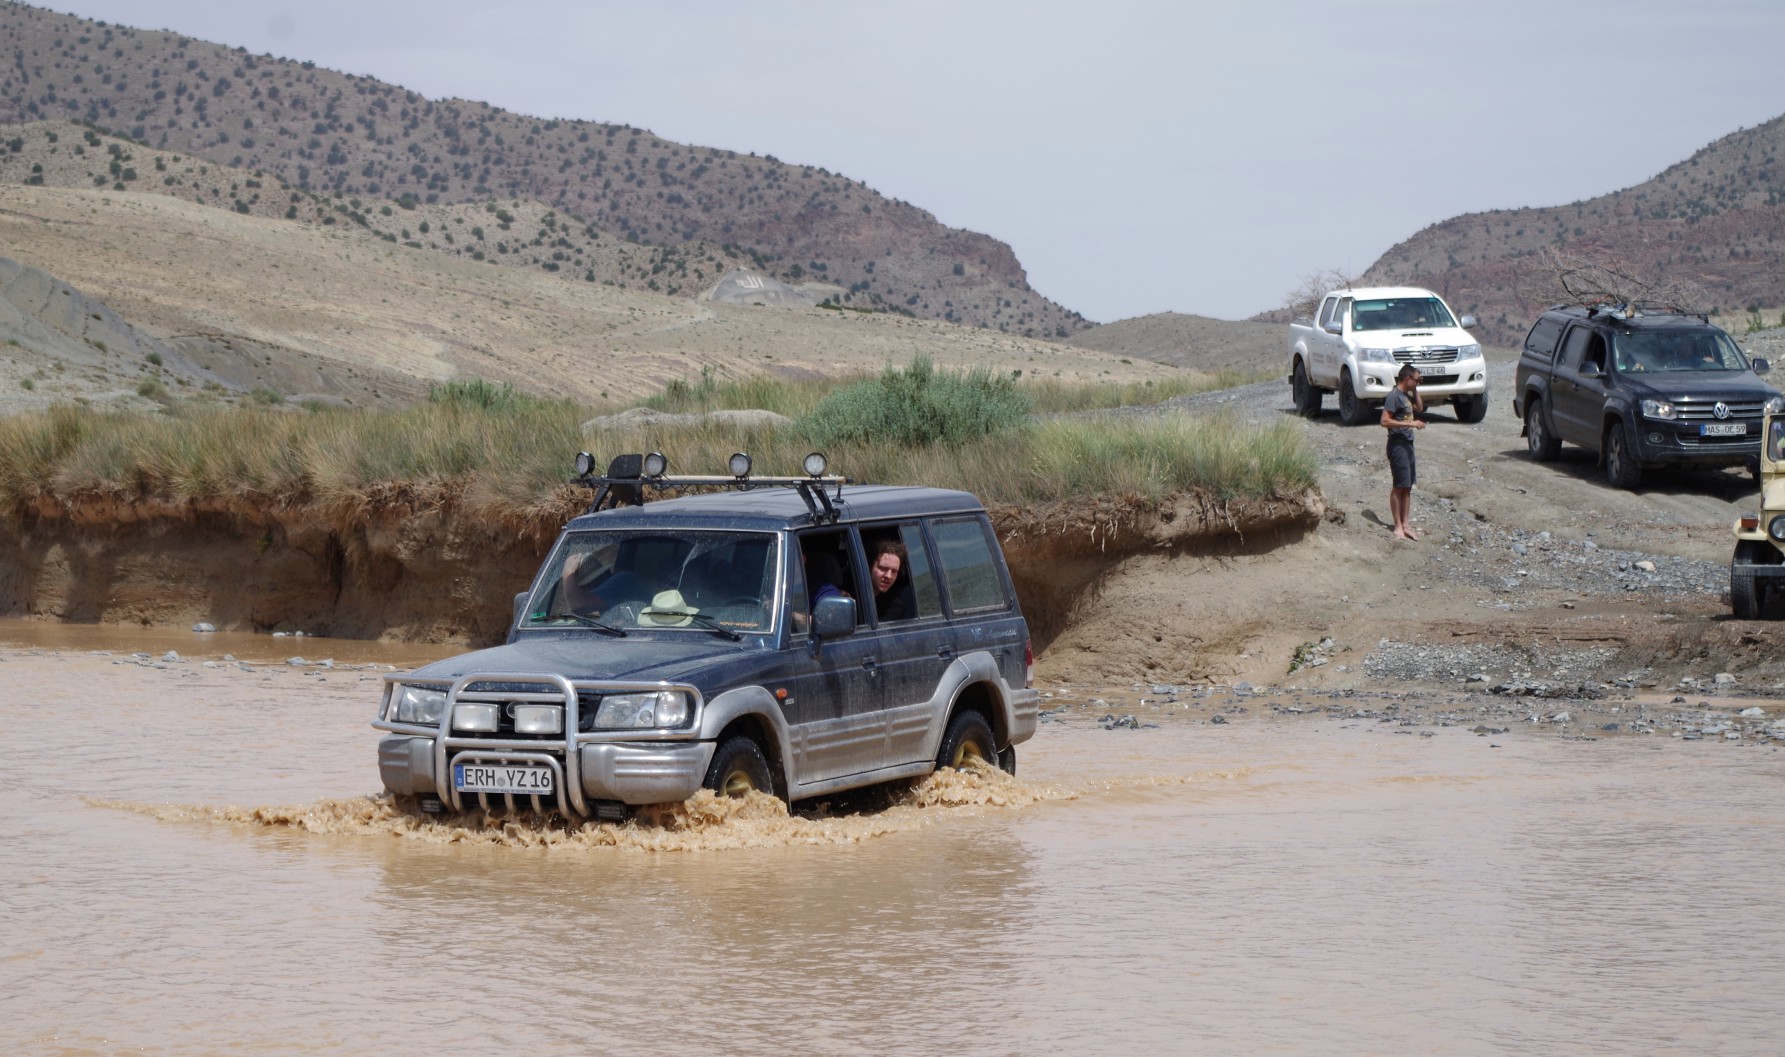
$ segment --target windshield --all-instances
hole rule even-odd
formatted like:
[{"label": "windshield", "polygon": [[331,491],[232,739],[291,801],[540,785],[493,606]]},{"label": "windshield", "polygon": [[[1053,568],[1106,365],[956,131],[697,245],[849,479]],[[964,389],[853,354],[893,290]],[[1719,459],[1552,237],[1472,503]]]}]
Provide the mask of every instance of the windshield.
[{"label": "windshield", "polygon": [[1618,334],[1614,337],[1614,365],[1618,370],[1632,373],[1667,372],[1745,371],[1749,365],[1732,339],[1721,331],[1705,328],[1685,330],[1658,329]]},{"label": "windshield", "polygon": [[1444,303],[1435,297],[1399,298],[1359,300],[1352,303],[1352,331],[1427,329],[1456,326]]},{"label": "windshield", "polygon": [[776,608],[776,535],[766,533],[638,530],[571,532],[550,559],[539,587],[530,599],[520,626],[530,628],[604,625],[608,630],[677,629],[710,633],[715,625],[734,632],[760,633],[772,630]]}]

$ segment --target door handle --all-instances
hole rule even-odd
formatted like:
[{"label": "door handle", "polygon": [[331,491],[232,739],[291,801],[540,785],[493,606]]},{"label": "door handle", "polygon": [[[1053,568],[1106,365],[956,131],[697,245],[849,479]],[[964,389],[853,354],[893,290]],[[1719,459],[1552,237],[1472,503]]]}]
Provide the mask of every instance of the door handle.
[{"label": "door handle", "polygon": [[946,645],[939,648],[937,652],[938,657],[943,658],[948,658],[954,656],[954,648]]},{"label": "door handle", "polygon": [[863,668],[871,673],[876,671],[878,667],[878,663],[877,658],[869,657],[863,659],[862,664]]}]

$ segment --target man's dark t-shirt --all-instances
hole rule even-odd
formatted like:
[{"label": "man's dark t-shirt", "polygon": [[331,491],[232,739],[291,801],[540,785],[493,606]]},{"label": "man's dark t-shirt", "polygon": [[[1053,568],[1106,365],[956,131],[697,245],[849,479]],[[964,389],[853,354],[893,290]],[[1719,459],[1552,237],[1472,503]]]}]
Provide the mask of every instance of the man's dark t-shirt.
[{"label": "man's dark t-shirt", "polygon": [[[1384,402],[1384,410],[1396,421],[1412,422],[1414,417],[1414,405],[1412,399],[1406,394],[1397,388],[1390,391]],[[1391,440],[1399,440],[1411,443],[1414,439],[1414,429],[1410,427],[1393,427],[1388,430]]]}]

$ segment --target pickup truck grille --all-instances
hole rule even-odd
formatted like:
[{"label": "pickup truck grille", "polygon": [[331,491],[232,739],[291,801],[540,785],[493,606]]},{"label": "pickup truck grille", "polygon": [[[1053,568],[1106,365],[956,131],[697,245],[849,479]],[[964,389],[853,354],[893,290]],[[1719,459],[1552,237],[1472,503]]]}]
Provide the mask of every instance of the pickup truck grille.
[{"label": "pickup truck grille", "polygon": [[1458,350],[1454,347],[1434,347],[1430,348],[1407,348],[1395,350],[1393,354],[1397,363],[1412,364],[1423,369],[1429,365],[1454,363],[1458,357]]},{"label": "pickup truck grille", "polygon": [[1715,413],[1716,400],[1706,399],[1686,399],[1673,402],[1680,420],[1699,422],[1709,422],[1731,420],[1757,422],[1762,416],[1762,400],[1724,401],[1728,414],[1720,419]]}]

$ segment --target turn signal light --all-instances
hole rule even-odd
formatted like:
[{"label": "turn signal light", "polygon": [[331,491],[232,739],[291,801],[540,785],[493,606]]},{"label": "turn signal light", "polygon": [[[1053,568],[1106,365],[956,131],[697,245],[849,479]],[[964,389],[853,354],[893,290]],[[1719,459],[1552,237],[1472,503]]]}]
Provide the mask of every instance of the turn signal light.
[{"label": "turn signal light", "polygon": [[1738,524],[1740,531],[1753,531],[1758,529],[1759,525],[1759,515],[1754,513],[1744,513],[1740,515]]}]

